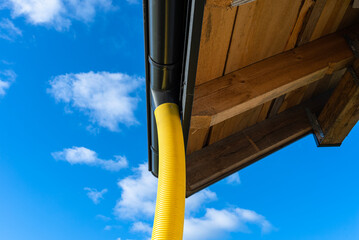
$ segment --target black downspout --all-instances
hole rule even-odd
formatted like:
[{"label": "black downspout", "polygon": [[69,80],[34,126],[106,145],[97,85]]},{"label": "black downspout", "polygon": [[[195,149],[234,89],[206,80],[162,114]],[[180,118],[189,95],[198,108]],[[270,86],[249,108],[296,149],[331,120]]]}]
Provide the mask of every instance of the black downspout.
[{"label": "black downspout", "polygon": [[147,81],[147,101],[150,101],[150,109],[148,109],[148,121],[150,121],[151,129],[149,129],[151,137],[150,140],[150,156],[151,162],[149,168],[152,173],[156,176],[158,175],[158,144],[156,124],[153,112],[160,104],[168,102],[176,103],[180,106],[179,96],[180,94],[182,65],[184,42],[185,17],[186,1],[180,0],[144,0],[145,30],[147,49],[146,56],[148,56],[146,73]]}]

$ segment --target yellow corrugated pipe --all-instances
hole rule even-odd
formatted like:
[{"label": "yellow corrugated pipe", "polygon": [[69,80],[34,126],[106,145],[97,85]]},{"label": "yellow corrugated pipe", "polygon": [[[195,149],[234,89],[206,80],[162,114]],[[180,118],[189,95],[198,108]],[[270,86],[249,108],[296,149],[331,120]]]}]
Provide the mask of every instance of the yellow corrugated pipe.
[{"label": "yellow corrugated pipe", "polygon": [[182,128],[179,113],[179,109],[177,105],[173,103],[163,103],[155,109],[155,115],[158,135],[159,153],[159,164],[158,183],[156,209],[152,236],[152,240],[182,240],[183,234],[184,215],[185,207],[185,189],[186,185],[185,174],[185,152]]}]

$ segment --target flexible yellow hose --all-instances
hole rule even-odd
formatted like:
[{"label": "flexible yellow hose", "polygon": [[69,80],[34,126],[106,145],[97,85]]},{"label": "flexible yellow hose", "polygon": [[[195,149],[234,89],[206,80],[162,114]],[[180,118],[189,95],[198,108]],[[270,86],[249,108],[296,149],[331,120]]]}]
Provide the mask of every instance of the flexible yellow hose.
[{"label": "flexible yellow hose", "polygon": [[182,240],[184,219],[185,201],[185,152],[182,128],[180,119],[178,106],[173,103],[164,103],[156,108],[155,113],[158,134],[159,154],[159,164],[158,183],[156,209],[152,236],[152,240]]}]

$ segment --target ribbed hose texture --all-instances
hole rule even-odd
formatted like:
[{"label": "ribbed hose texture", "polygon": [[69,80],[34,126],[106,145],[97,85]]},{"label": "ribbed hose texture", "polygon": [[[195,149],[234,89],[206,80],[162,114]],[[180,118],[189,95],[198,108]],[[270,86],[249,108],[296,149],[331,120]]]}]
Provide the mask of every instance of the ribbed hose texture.
[{"label": "ribbed hose texture", "polygon": [[155,114],[158,135],[159,153],[159,170],[156,208],[152,236],[152,240],[182,240],[183,234],[185,203],[185,195],[186,181],[185,177],[186,173],[185,168],[185,152],[182,128],[179,113],[179,109],[177,105],[173,103],[166,103],[156,107]]}]

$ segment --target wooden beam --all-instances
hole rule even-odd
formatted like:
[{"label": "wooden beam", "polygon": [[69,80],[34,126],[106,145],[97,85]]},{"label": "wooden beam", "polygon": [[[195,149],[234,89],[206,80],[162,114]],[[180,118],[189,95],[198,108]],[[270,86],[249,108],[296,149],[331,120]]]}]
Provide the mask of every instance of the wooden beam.
[{"label": "wooden beam", "polygon": [[340,33],[336,33],[309,43],[297,48],[264,60],[221,77],[202,84],[196,87],[191,122],[191,128],[207,128],[262,104],[294,90],[302,87],[323,78],[326,74],[330,74],[334,71],[343,68],[354,59],[353,53]]},{"label": "wooden beam", "polygon": [[323,110],[318,117],[318,121],[321,128],[322,134],[316,133],[318,145],[321,146],[328,146],[332,145],[336,146],[340,145],[359,119],[359,81],[357,73],[359,72],[359,60],[356,60],[351,68],[349,67],[328,101]]},{"label": "wooden beam", "polygon": [[253,126],[193,153],[187,156],[186,165],[187,163],[187,197],[198,191],[247,166],[275,151],[306,135],[312,131],[311,126],[306,116],[304,108],[309,107],[312,111],[316,112],[320,111],[328,99],[328,95],[323,95],[314,101],[301,105],[285,111],[273,117],[263,121]]}]

